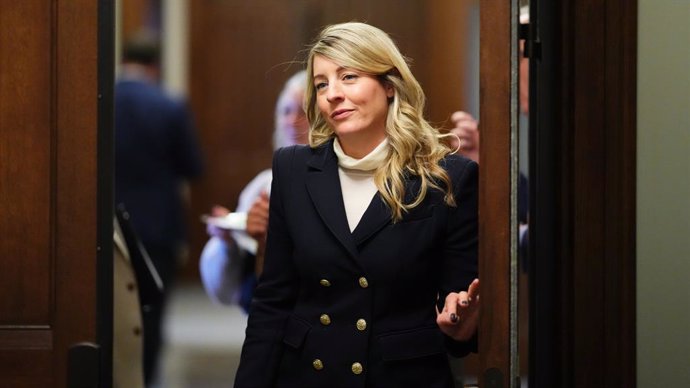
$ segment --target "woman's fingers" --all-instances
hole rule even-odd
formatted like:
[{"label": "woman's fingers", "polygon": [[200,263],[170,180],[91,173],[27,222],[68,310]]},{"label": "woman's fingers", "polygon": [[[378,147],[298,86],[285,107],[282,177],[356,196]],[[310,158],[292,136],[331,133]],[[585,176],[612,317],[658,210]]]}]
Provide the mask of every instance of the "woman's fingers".
[{"label": "woman's fingers", "polygon": [[463,291],[456,293],[449,293],[446,297],[442,313],[437,310],[437,323],[442,331],[447,335],[459,340],[467,340],[475,333],[478,322],[479,308],[479,280],[475,279],[469,286],[467,291]]},{"label": "woman's fingers", "polygon": [[468,299],[470,302],[479,300],[479,290],[480,292],[479,283],[479,279],[474,279],[474,281],[472,282],[468,288]]},{"label": "woman's fingers", "polygon": [[218,205],[214,205],[211,210],[211,215],[215,217],[223,217],[230,213],[230,211],[226,208],[222,206]]},{"label": "woman's fingers", "polygon": [[456,323],[458,319],[457,310],[458,293],[449,293],[446,298],[444,309],[445,314],[447,315],[447,319],[452,323]]},{"label": "woman's fingers", "polygon": [[470,114],[466,112],[462,111],[455,111],[451,116],[451,120],[455,123],[462,121],[474,121],[476,122],[475,118]]}]

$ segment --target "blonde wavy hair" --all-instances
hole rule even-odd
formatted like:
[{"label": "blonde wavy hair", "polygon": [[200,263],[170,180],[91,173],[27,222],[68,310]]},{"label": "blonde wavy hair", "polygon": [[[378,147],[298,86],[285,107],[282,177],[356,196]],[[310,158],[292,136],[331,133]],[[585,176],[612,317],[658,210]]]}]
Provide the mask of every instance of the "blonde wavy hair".
[{"label": "blonde wavy hair", "polygon": [[[366,23],[350,22],[328,26],[323,29],[309,50],[307,61],[307,83],[305,101],[305,110],[311,126],[309,138],[311,148],[315,148],[329,141],[336,136],[334,132],[320,112],[317,105],[317,95],[314,83],[313,64],[315,55],[325,57],[341,66],[376,76],[382,84],[392,86],[395,92],[389,102],[386,123],[386,132],[390,148],[389,158],[375,173],[374,181],[385,202],[391,209],[393,222],[399,221],[404,214],[421,203],[431,188],[445,193],[444,200],[449,206],[455,206],[450,178],[439,163],[451,150],[439,139],[445,136],[427,122],[423,116],[425,97],[423,90],[412,74],[405,59],[391,38],[383,31]],[[405,204],[406,177],[411,175],[419,177],[421,184],[414,200]]]}]

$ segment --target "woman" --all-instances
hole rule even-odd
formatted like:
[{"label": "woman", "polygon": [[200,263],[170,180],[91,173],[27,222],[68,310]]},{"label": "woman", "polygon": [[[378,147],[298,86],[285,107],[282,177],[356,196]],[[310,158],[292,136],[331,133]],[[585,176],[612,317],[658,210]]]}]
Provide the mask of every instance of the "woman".
[{"label": "woman", "polygon": [[364,23],[344,23],[325,28],[309,51],[305,110],[310,123],[310,146],[294,146],[278,150],[274,156],[268,239],[263,273],[253,299],[235,387],[453,387],[453,382],[445,351],[460,355],[476,349],[478,310],[477,249],[477,164],[467,159],[449,154],[449,149],[438,140],[441,135],[422,118],[424,94],[394,43],[383,31]]},{"label": "woman", "polygon": [[[207,229],[210,237],[202,252],[199,266],[201,278],[207,294],[215,302],[228,305],[237,304],[245,311],[248,309],[256,283],[256,274],[261,270],[261,255],[264,249],[267,225],[269,203],[268,198],[272,176],[271,170],[267,169],[262,171],[245,186],[240,195],[236,212],[247,212],[247,231],[230,231],[209,225]],[[286,82],[277,100],[275,108],[275,126],[273,136],[274,149],[296,144],[306,144],[308,140],[308,125],[303,107],[306,78],[306,72],[301,70],[291,76]],[[213,216],[225,216],[230,212],[226,207],[214,206],[211,211]]]}]

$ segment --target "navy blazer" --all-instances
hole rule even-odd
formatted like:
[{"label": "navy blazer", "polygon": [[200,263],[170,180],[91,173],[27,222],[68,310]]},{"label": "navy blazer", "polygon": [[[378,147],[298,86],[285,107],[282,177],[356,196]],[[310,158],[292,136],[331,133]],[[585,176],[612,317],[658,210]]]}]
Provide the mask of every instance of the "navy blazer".
[{"label": "navy blazer", "polygon": [[123,203],[131,216],[132,225],[146,247],[152,244],[176,248],[185,238],[185,213],[180,191],[180,182],[199,177],[203,170],[202,155],[191,113],[184,102],[170,97],[160,87],[142,80],[125,78],[118,81],[115,86],[114,123],[115,156],[114,163],[115,186],[114,191],[116,204]]},{"label": "navy blazer", "polygon": [[[445,337],[437,326],[435,306],[442,307],[447,293],[465,290],[477,275],[477,164],[460,156],[448,156],[441,163],[451,177],[457,207],[446,206],[441,191],[432,190],[420,204],[395,223],[391,223],[391,212],[379,194],[375,195],[355,230],[350,232],[343,204],[336,157],[330,142],[320,147],[294,146],[278,150],[274,156],[268,237],[264,270],[251,305],[245,340],[235,382],[235,388],[293,387],[298,388],[377,387],[454,387],[446,355],[448,350],[460,356],[476,348],[476,340],[461,344]],[[419,187],[419,179],[412,178],[407,181],[407,200],[412,199]]]}]

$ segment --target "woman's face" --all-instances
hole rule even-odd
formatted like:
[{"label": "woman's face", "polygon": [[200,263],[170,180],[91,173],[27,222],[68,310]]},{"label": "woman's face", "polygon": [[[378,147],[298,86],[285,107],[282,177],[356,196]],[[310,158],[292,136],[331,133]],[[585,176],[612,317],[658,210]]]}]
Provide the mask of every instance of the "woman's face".
[{"label": "woman's face", "polygon": [[287,137],[296,144],[304,144],[308,143],[308,139],[309,125],[303,107],[303,90],[294,90],[286,97],[288,97],[281,108],[280,121],[279,126],[285,133]]},{"label": "woman's face", "polygon": [[316,92],[317,106],[322,115],[334,131],[341,141],[348,138],[356,137],[373,140],[374,146],[385,137],[385,126],[388,109],[388,98],[394,95],[393,87],[384,87],[376,77],[360,71],[342,67],[336,63],[322,56],[316,55],[313,61],[314,84]]}]

